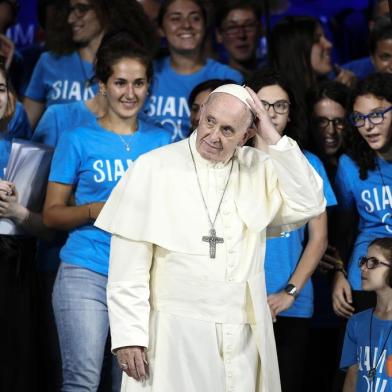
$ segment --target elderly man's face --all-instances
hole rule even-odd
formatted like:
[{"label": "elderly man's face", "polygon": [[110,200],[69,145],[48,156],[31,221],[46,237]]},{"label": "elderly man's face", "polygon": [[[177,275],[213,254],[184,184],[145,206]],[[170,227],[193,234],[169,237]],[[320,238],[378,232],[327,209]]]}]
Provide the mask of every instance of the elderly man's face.
[{"label": "elderly man's face", "polygon": [[224,162],[232,156],[237,146],[242,146],[246,141],[248,134],[248,129],[251,122],[251,113],[244,103],[232,95],[224,93],[214,93],[202,108],[200,121],[197,130],[196,148],[200,155],[205,159],[215,162]]}]

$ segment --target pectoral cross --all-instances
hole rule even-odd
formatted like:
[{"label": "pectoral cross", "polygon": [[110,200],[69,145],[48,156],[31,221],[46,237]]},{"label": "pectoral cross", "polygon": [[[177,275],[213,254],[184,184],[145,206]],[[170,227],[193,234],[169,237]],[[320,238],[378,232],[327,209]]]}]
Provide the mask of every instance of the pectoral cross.
[{"label": "pectoral cross", "polygon": [[209,244],[210,258],[214,259],[216,255],[216,244],[219,243],[223,243],[224,241],[224,239],[216,236],[216,230],[213,228],[211,228],[209,232],[209,236],[204,236],[202,237],[202,241],[207,242],[209,242]]}]

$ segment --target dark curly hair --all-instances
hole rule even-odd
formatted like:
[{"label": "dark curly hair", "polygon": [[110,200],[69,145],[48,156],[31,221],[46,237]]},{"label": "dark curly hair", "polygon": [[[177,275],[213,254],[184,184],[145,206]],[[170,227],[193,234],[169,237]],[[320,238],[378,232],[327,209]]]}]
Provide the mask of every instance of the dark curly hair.
[{"label": "dark curly hair", "polygon": [[[358,83],[352,94],[350,105],[350,111],[352,112],[354,103],[359,96],[372,95],[380,99],[384,99],[392,104],[392,74],[384,73],[375,73],[370,75]],[[368,144],[358,131],[351,132],[348,147],[348,153],[357,164],[359,167],[360,180],[365,180],[368,175],[368,170],[376,170],[376,160],[377,156],[375,151],[371,149]]]},{"label": "dark curly hair", "polygon": [[[134,36],[134,40],[154,54],[158,48],[159,41],[156,30],[145,13],[143,8],[137,0],[89,0],[94,7],[105,34],[114,30],[128,29]],[[47,28],[46,43],[48,49],[59,56],[69,54],[78,49],[77,44],[73,41],[71,28],[67,21],[69,12],[69,1],[60,0],[56,0],[56,5],[54,9],[54,15],[53,20]]]},{"label": "dark curly hair", "polygon": [[136,43],[132,34],[125,30],[121,30],[122,31],[108,33],[103,38],[96,55],[95,70],[95,78],[105,84],[113,72],[113,65],[117,63],[120,59],[127,58],[138,59],[146,68],[146,73],[148,82],[151,82],[153,75],[152,55],[143,47]]}]

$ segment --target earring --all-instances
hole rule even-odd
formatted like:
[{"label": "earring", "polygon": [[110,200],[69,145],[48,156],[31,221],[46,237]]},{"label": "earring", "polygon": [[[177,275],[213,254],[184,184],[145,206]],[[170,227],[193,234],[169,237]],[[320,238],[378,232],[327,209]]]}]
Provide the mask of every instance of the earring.
[{"label": "earring", "polygon": [[102,89],[100,92],[102,96],[106,96],[107,94],[107,92]]}]

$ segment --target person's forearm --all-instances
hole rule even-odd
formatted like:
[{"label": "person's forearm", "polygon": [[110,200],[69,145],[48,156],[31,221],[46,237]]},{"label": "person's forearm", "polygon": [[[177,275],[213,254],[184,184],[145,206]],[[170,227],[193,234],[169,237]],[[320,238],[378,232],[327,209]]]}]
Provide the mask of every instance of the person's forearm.
[{"label": "person's forearm", "polygon": [[310,221],[308,226],[310,234],[309,239],[304,250],[301,258],[293,274],[290,279],[290,283],[294,284],[297,288],[300,291],[310,278],[314,272],[327,248],[328,243],[326,225],[327,227],[326,217],[326,213],[324,213],[318,217],[314,218]]},{"label": "person's forearm", "polygon": [[44,225],[41,214],[29,211],[25,219],[21,222],[21,226],[30,234],[47,241],[51,240],[53,236],[53,232],[51,229]]},{"label": "person's forearm", "polygon": [[345,379],[343,388],[343,392],[355,392],[358,372],[358,365],[352,365],[348,370]]},{"label": "person's forearm", "polygon": [[46,226],[53,229],[58,229],[67,231],[76,227],[84,225],[92,221],[93,218],[90,204],[79,206],[52,206],[44,209],[43,214],[43,221]]}]

